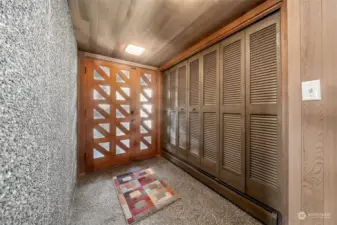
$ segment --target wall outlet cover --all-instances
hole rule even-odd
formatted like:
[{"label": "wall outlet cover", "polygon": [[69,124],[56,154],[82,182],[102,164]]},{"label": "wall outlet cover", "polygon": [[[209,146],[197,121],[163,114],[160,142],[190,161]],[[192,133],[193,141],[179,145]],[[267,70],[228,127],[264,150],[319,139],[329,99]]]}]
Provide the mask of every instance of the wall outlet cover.
[{"label": "wall outlet cover", "polygon": [[302,82],[302,101],[320,100],[321,100],[321,89],[320,80],[311,80],[313,81],[308,81]]}]

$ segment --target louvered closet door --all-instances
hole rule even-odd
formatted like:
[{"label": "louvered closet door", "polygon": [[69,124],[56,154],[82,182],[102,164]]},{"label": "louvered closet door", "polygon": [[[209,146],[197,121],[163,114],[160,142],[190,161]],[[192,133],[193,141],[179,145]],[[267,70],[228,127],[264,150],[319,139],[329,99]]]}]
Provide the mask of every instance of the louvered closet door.
[{"label": "louvered closet door", "polygon": [[218,53],[219,53],[218,49],[219,45],[216,45],[202,52],[202,84],[203,82],[202,91],[202,106],[201,110],[202,116],[202,137],[201,139],[202,143],[201,164],[203,169],[211,174],[215,176],[217,175],[217,168],[219,157],[219,89],[219,78],[218,59],[219,61]]},{"label": "louvered closet door", "polygon": [[177,155],[182,158],[185,159],[187,158],[187,133],[188,135],[187,128],[187,116],[188,118],[187,109],[187,65],[186,61],[184,61],[177,66],[177,74],[178,86],[177,84],[178,90],[177,94],[178,104],[178,111],[177,109],[178,117],[178,122],[177,129],[178,127],[177,135],[177,139],[178,141],[176,151],[177,149]]},{"label": "louvered closet door", "polygon": [[188,157],[188,161],[196,166],[200,166],[200,162],[201,138],[201,127],[200,104],[201,103],[200,96],[200,90],[202,89],[200,76],[201,72],[201,68],[200,55],[198,54],[188,60],[188,106],[188,114],[189,112],[188,121],[188,153],[187,151]]},{"label": "louvered closet door", "polygon": [[172,153],[176,154],[176,147],[178,143],[178,132],[177,134],[178,128],[178,122],[177,101],[177,68],[175,67],[169,70],[169,81],[170,85],[169,92],[170,97],[169,102],[169,125],[170,123],[169,132],[169,145],[167,150],[171,152]]},{"label": "louvered closet door", "polygon": [[169,72],[167,71],[166,70],[163,74],[163,118],[162,135],[163,133],[162,142],[162,148],[167,149],[170,141],[169,137],[170,135],[170,125],[169,120],[170,116],[169,112],[170,106],[170,91],[169,80],[170,82]]},{"label": "louvered closet door", "polygon": [[245,135],[244,131],[245,123],[245,82],[244,59],[245,53],[244,32],[241,32],[229,38],[228,38],[220,44],[220,126],[220,155],[219,178],[223,181],[243,192],[245,191]]},{"label": "louvered closet door", "polygon": [[247,29],[246,34],[246,44],[247,48],[246,61],[246,87],[247,97],[246,102],[247,106],[246,110],[247,126],[247,167],[246,190],[249,195],[266,204],[276,209],[280,209],[281,202],[280,189],[280,182],[285,182],[280,179],[280,161],[282,136],[281,135],[281,94],[280,61],[280,31],[279,14],[275,14],[254,25]]}]

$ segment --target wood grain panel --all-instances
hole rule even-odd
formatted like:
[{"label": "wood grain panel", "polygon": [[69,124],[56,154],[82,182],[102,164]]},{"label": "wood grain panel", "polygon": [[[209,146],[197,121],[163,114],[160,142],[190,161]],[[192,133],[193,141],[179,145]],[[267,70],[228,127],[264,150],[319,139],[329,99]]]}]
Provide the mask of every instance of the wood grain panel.
[{"label": "wood grain panel", "polygon": [[337,224],[337,150],[336,152],[337,146],[337,102],[335,98],[337,95],[337,75],[336,77],[337,65],[336,61],[337,57],[337,44],[336,40],[337,36],[336,26],[337,22],[337,3],[333,0],[324,0],[322,4],[323,19],[322,23],[323,53],[323,60],[322,83],[324,103],[324,146],[324,193],[324,212],[330,214],[331,218],[326,218],[323,225],[332,225]]},{"label": "wood grain panel", "polygon": [[[249,11],[245,14],[235,20],[231,23],[223,27],[195,44],[182,52],[164,64],[160,66],[160,70],[163,71],[169,68],[177,63],[210,46],[242,29],[264,17],[280,8],[282,0],[268,0],[262,3],[252,10]],[[218,18],[212,15],[219,14],[224,15],[223,9],[227,7],[220,8],[222,7],[213,9],[211,14],[209,14],[209,19],[213,20]],[[193,29],[189,34],[192,37],[194,33]]]},{"label": "wood grain panel", "polygon": [[301,204],[301,197],[302,157],[302,145],[301,141],[302,137],[301,108],[301,84],[301,56],[300,32],[301,25],[300,18],[300,4],[301,0],[292,0],[287,2],[287,7],[286,9],[288,17],[287,31],[288,45],[287,49],[288,53],[288,98],[289,116],[288,131],[288,138],[289,142],[288,146],[289,158],[289,181],[288,188],[289,196],[288,194],[289,205],[288,214],[289,218],[288,223],[295,225],[300,225],[301,222],[298,218],[298,212],[302,211]]},{"label": "wood grain panel", "polygon": [[[68,0],[69,5],[79,49],[85,51],[135,62],[151,65],[160,65],[177,54],[195,43],[215,30],[218,29],[257,5],[263,2],[263,0],[229,0],[211,1],[199,0],[187,1],[165,0],[144,0],[140,1],[124,0],[102,0],[98,1],[82,0]],[[134,56],[124,52],[125,46],[130,43],[147,48],[141,57]]]},{"label": "wood grain panel", "polygon": [[[324,209],[324,173],[323,169],[324,163],[324,113],[323,108],[324,106],[322,101],[307,102],[302,102],[302,140],[303,144],[302,165],[302,207],[303,211],[308,213],[317,212],[322,212]],[[302,81],[317,79],[317,76],[322,73],[322,53],[323,55],[322,48],[322,1],[301,1],[301,19],[302,23],[301,28],[301,77]],[[303,221],[303,224],[308,225],[314,225],[323,224],[324,222],[323,218],[313,218]]]},{"label": "wood grain panel", "polygon": [[[289,138],[290,160],[289,189],[294,191],[289,193],[289,206],[290,224],[302,224],[309,225],[318,224],[331,225],[337,223],[336,191],[337,183],[336,176],[337,170],[336,144],[337,128],[335,116],[337,108],[335,99],[337,87],[336,72],[336,59],[337,55],[336,38],[337,34],[335,28],[337,21],[336,11],[337,7],[336,1],[332,0],[302,1],[288,1],[288,18],[293,18],[293,22],[289,22],[289,46],[289,68],[289,114]],[[301,81],[315,80],[321,79],[322,101],[301,101],[299,90]],[[301,221],[295,218],[299,209],[307,213],[306,219]],[[302,172],[297,172],[300,166]],[[301,138],[297,137],[300,132]],[[296,157],[293,161],[291,156]],[[301,124],[297,123],[300,119]]]}]

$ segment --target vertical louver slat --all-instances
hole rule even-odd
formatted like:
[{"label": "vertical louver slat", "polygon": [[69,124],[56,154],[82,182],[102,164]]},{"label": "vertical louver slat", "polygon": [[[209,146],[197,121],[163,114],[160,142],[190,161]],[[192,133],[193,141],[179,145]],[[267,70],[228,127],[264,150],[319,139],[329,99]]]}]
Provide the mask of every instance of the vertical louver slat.
[{"label": "vertical louver slat", "polygon": [[209,53],[204,56],[203,71],[204,86],[203,88],[204,96],[203,101],[204,99],[204,105],[216,105],[216,100],[217,92],[216,94],[217,79],[216,74],[217,60],[216,51],[212,51],[214,52]]},{"label": "vertical louver slat", "polygon": [[211,112],[208,112],[204,113],[204,125],[203,130],[204,140],[204,156],[205,158],[210,160],[216,162],[217,154],[217,144],[216,146],[217,140],[217,132],[216,125],[217,127],[216,113]]},{"label": "vertical louver slat", "polygon": [[186,149],[186,137],[187,133],[186,128],[186,113],[184,112],[180,112],[178,113],[179,127],[179,147],[183,149]]},{"label": "vertical louver slat", "polygon": [[223,48],[223,91],[222,89],[223,97],[223,104],[241,104],[241,72],[242,74],[241,68],[242,62],[241,58],[242,54],[241,49],[241,40],[238,40],[228,45]]},{"label": "vertical louver slat", "polygon": [[172,111],[170,113],[170,120],[171,124],[170,129],[170,142],[172,145],[176,145],[176,112]]},{"label": "vertical louver slat", "polygon": [[242,171],[241,167],[242,159],[241,153],[242,149],[242,142],[243,142],[241,133],[242,131],[242,122],[241,124],[242,116],[239,114],[223,114],[223,168],[227,169],[240,175]]},{"label": "vertical louver slat", "polygon": [[178,105],[181,106],[185,106],[186,102],[186,66],[184,66],[178,69]]},{"label": "vertical louver slat", "polygon": [[258,181],[276,188],[277,186],[278,175],[277,171],[278,153],[277,149],[278,143],[278,138],[277,115],[251,115],[250,128],[250,177]]},{"label": "vertical louver slat", "polygon": [[194,154],[199,155],[200,143],[200,128],[199,113],[190,113],[189,121],[190,126],[189,130],[190,140],[190,152]]},{"label": "vertical louver slat", "polygon": [[177,93],[176,86],[176,70],[174,70],[170,72],[170,106],[172,109],[176,107],[177,103],[176,102],[176,91]]},{"label": "vertical louver slat", "polygon": [[197,59],[190,63],[190,105],[199,105],[199,60]]},{"label": "vertical louver slat", "polygon": [[278,73],[277,64],[276,23],[271,25],[250,35],[250,101],[252,104],[259,103],[277,103],[277,77]]}]

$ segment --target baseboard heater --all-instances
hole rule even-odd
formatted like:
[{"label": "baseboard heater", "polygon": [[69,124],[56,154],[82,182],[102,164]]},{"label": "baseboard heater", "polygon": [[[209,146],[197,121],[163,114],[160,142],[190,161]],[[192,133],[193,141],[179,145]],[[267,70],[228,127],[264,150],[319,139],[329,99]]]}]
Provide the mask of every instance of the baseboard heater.
[{"label": "baseboard heater", "polygon": [[280,220],[280,217],[276,211],[269,207],[261,203],[238,191],[211,175],[202,170],[195,167],[184,160],[174,155],[163,149],[163,156],[170,161],[212,189],[236,205],[251,215],[258,220],[265,224],[270,225],[277,225]]}]

